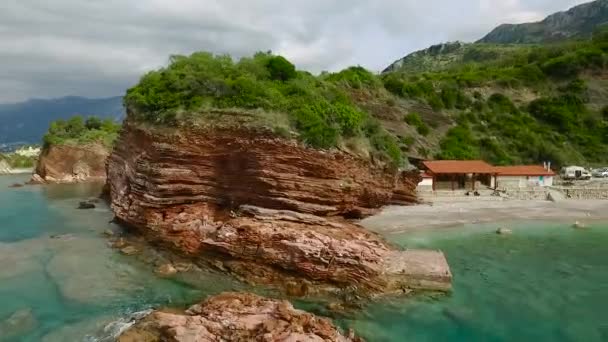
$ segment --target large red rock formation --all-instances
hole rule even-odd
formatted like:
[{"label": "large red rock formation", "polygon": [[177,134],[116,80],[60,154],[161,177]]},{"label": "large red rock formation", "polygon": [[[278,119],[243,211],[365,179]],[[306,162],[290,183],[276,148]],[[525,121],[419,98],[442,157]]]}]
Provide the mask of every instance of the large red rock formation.
[{"label": "large red rock formation", "polygon": [[39,158],[32,181],[35,183],[71,183],[91,181],[105,181],[106,177],[106,160],[110,153],[107,148],[100,144],[88,144],[83,146],[67,145],[52,145],[43,149]]},{"label": "large red rock formation", "polygon": [[194,306],[183,313],[176,313],[156,311],[137,323],[118,338],[119,342],[149,342],[162,341],[175,342],[198,341],[333,341],[339,342],[362,341],[351,333],[347,336],[342,335],[330,321],[296,309],[289,302],[269,299],[252,294],[238,293],[223,293]]},{"label": "large red rock formation", "polygon": [[429,257],[441,267],[435,268],[410,267],[421,255],[396,251],[377,236],[348,221],[343,217],[362,217],[391,202],[414,202],[418,174],[397,175],[340,152],[321,151],[304,147],[295,142],[277,138],[272,134],[241,129],[179,130],[154,129],[127,122],[108,162],[108,181],[113,209],[118,219],[137,229],[149,238],[193,258],[209,261],[215,266],[255,283],[281,284],[294,294],[302,294],[328,286],[378,292],[401,291],[408,287],[448,290],[451,276],[441,253]]}]

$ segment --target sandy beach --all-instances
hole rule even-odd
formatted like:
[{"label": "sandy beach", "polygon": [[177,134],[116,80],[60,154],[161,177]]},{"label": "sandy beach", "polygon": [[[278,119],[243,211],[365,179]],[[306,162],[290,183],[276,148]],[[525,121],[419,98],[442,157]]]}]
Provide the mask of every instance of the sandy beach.
[{"label": "sandy beach", "polygon": [[400,206],[392,206],[384,208],[381,213],[361,221],[362,225],[371,230],[384,234],[396,234],[416,230],[434,228],[457,227],[468,224],[497,222],[517,220],[536,220],[557,221],[571,223],[578,221],[583,223],[601,220],[608,220],[608,201],[603,200],[571,200],[558,202],[542,201],[524,201],[511,200],[507,201],[471,201],[439,202],[406,207]]}]

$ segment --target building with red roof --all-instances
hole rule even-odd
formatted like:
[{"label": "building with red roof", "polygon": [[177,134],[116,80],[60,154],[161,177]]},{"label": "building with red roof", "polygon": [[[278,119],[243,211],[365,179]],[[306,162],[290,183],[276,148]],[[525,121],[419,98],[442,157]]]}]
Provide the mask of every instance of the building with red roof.
[{"label": "building with red roof", "polygon": [[432,190],[475,190],[485,188],[497,189],[518,188],[537,186],[552,186],[555,173],[546,165],[531,165],[505,166],[495,167],[481,160],[435,160],[422,162],[422,180],[419,185],[422,188],[432,188]]},{"label": "building with red roof", "polygon": [[556,175],[547,165],[520,165],[516,166],[505,166],[495,167],[496,175],[496,182],[495,187],[502,189],[513,188],[535,187],[552,186],[553,184],[553,180]]}]

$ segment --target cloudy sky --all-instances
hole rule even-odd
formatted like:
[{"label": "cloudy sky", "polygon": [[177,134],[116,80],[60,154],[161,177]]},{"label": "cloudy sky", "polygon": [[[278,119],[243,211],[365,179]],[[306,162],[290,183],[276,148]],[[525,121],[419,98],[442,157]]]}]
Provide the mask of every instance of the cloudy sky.
[{"label": "cloudy sky", "polygon": [[126,88],[134,84],[145,71],[164,65],[171,54],[187,54],[199,50],[243,56],[262,50],[270,50],[285,55],[301,69],[317,72],[324,70],[334,71],[349,65],[359,65],[378,71],[406,54],[439,42],[457,40],[472,41],[480,38],[498,24],[506,22],[515,23],[539,20],[551,13],[586,1],[580,0],[265,0],[1,0],[0,5],[0,103],[12,102],[34,97],[43,98],[71,95],[94,97],[121,95]]}]

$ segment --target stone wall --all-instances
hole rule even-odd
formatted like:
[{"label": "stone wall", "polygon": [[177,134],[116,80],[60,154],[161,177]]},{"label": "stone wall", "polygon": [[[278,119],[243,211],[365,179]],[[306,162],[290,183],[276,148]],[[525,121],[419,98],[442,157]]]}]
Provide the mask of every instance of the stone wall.
[{"label": "stone wall", "polygon": [[608,200],[608,187],[596,187],[594,188],[555,188],[555,190],[562,192],[567,199],[592,200]]}]

